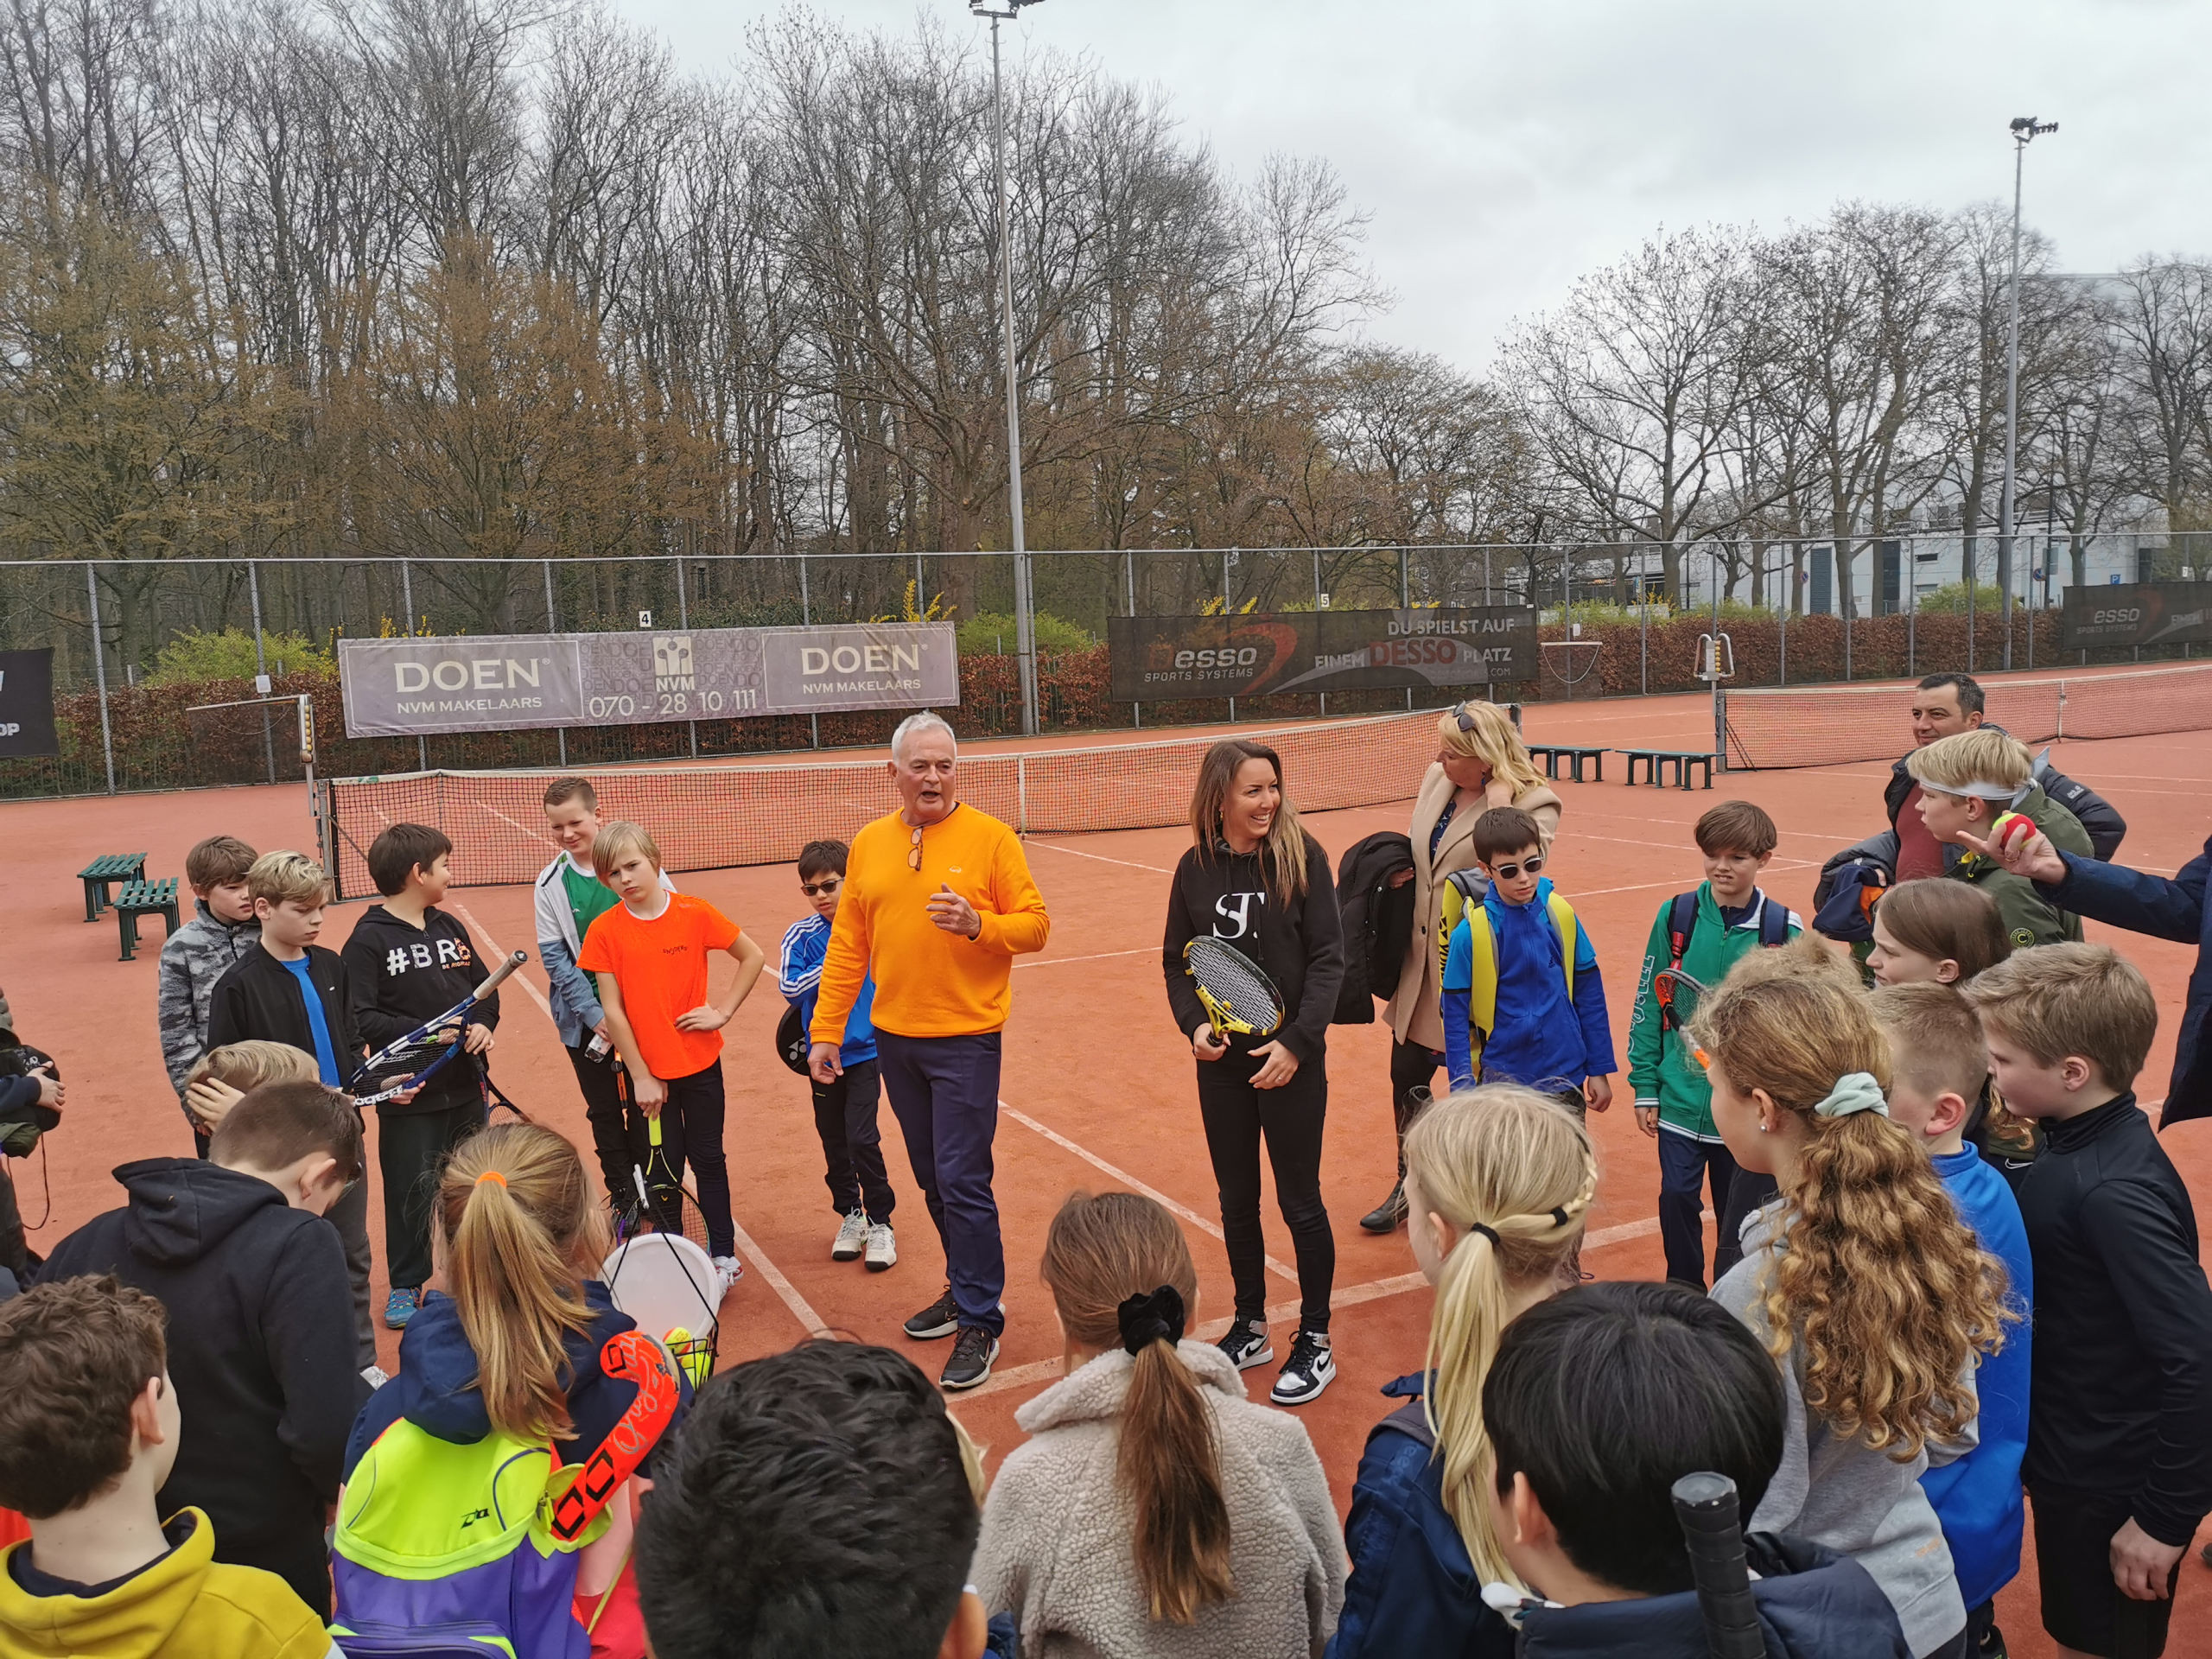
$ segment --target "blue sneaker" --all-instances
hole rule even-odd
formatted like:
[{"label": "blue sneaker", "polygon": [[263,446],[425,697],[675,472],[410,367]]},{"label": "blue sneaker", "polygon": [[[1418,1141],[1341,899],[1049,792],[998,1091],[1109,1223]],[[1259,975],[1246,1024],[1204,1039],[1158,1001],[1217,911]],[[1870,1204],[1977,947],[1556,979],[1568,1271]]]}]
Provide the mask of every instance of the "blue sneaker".
[{"label": "blue sneaker", "polygon": [[421,1287],[403,1288],[395,1287],[391,1292],[384,1314],[384,1321],[388,1328],[397,1330],[404,1328],[419,1308],[421,1302]]}]

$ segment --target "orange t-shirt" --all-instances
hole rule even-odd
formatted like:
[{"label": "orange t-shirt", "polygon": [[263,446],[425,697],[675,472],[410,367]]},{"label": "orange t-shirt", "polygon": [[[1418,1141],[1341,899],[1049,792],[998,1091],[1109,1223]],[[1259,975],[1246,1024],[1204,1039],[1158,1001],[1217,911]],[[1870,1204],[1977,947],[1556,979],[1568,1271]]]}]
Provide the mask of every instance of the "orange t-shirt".
[{"label": "orange t-shirt", "polygon": [[704,899],[672,893],[666,908],[653,920],[640,919],[620,903],[593,920],[581,946],[576,964],[585,972],[613,974],[643,1063],[654,1077],[665,1080],[692,1076],[717,1063],[723,1046],[721,1033],[682,1030],[675,1023],[680,1015],[708,1002],[708,957],[715,950],[725,950],[741,937],[741,930]]}]

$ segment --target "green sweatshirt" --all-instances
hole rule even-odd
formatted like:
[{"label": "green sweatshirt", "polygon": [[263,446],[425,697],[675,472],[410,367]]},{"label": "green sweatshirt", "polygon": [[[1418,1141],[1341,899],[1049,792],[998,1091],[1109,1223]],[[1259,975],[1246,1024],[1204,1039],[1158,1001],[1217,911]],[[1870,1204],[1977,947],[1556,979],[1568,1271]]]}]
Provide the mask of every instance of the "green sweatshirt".
[{"label": "green sweatshirt", "polygon": [[[1655,976],[1672,962],[1668,925],[1672,896],[1659,906],[1650,932],[1637,991],[1628,1040],[1629,1077],[1637,1107],[1658,1107],[1662,1128],[1705,1141],[1719,1141],[1710,1109],[1711,1090],[1704,1072],[1689,1060],[1677,1033],[1665,1030],[1651,987]],[[1744,920],[1726,929],[1708,881],[1698,887],[1696,918],[1684,951],[1680,969],[1710,989],[1718,986],[1739,958],[1759,945],[1761,907],[1773,901],[1757,890]],[[1789,912],[1788,932],[1793,939],[1803,930],[1799,916]]]},{"label": "green sweatshirt", "polygon": [[[2031,880],[2012,874],[1980,854],[1968,852],[1947,871],[1948,877],[1980,887],[1996,902],[2009,942],[2014,949],[2063,942],[2078,942],[2083,938],[2080,917],[2051,906]],[[2088,833],[2069,809],[2050,800],[2041,786],[2034,784],[2011,810],[2029,817],[2059,850],[2084,857],[2095,856]]]}]

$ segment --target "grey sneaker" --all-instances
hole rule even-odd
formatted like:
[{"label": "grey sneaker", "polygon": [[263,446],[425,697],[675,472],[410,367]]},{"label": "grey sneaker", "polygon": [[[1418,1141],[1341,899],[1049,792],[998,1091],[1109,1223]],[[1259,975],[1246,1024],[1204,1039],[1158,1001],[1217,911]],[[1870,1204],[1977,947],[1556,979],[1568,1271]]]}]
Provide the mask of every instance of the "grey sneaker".
[{"label": "grey sneaker", "polygon": [[999,1339],[980,1326],[962,1326],[939,1382],[942,1390],[959,1391],[976,1388],[988,1379],[992,1366],[1000,1351]]},{"label": "grey sneaker", "polygon": [[847,1262],[861,1258],[866,1245],[869,1229],[867,1213],[863,1208],[855,1208],[843,1217],[835,1238],[830,1254],[832,1261]]},{"label": "grey sneaker", "polygon": [[868,1227],[866,1246],[866,1268],[871,1273],[886,1271],[897,1263],[898,1256],[893,1230],[888,1223],[875,1223]]},{"label": "grey sneaker", "polygon": [[1239,1371],[1268,1363],[1275,1357],[1266,1325],[1262,1320],[1240,1319],[1234,1321],[1217,1345]]},{"label": "grey sneaker", "polygon": [[1269,1395],[1272,1402],[1282,1406],[1303,1405],[1319,1396],[1334,1378],[1336,1368],[1328,1335],[1300,1329],[1296,1335],[1290,1355]]}]

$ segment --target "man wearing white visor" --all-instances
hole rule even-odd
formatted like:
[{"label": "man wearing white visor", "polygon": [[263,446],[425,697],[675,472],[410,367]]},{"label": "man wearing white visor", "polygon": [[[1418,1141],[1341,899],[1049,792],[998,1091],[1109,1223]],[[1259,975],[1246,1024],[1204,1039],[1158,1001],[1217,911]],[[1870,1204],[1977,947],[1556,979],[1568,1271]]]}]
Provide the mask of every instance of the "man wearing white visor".
[{"label": "man wearing white visor", "polygon": [[2054,907],[2031,881],[2012,874],[1995,860],[1972,849],[2007,811],[2027,817],[2057,849],[2085,857],[2093,856],[2092,840],[2073,813],[2051,800],[2032,776],[2033,759],[2024,744],[2000,731],[1985,728],[1942,737],[1906,757],[1905,765],[1921,787],[1918,809],[1934,841],[1969,849],[1948,870],[1948,877],[1979,885],[1995,900],[2009,939],[2014,949],[2082,938],[2080,918]]}]

